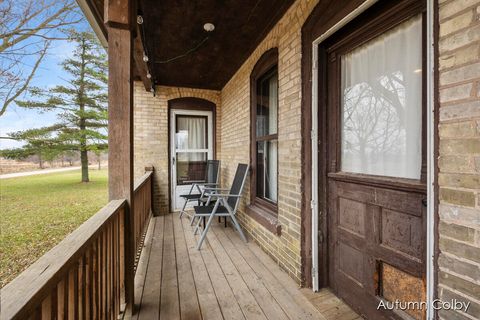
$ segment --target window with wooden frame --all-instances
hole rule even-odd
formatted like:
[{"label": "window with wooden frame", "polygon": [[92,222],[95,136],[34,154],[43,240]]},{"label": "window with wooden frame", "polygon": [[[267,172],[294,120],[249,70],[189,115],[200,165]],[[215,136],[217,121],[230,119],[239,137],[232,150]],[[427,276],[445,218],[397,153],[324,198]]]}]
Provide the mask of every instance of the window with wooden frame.
[{"label": "window with wooden frame", "polygon": [[278,192],[278,66],[278,50],[275,48],[266,52],[259,60],[252,71],[251,78],[251,165],[252,169],[251,182],[251,199],[249,208],[257,214],[257,221],[268,215],[268,223],[274,225],[276,231],[277,202]]}]

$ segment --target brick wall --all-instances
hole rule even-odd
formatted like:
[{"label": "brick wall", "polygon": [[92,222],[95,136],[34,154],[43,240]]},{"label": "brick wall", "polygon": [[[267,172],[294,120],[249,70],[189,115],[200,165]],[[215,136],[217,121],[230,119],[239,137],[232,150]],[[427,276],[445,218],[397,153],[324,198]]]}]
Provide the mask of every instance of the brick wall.
[{"label": "brick wall", "polygon": [[440,139],[439,160],[439,196],[440,200],[439,213],[439,244],[441,252],[439,258],[439,297],[443,300],[457,299],[470,301],[471,305],[466,314],[453,311],[439,311],[441,319],[480,319],[480,313],[480,18],[480,0],[440,0],[439,11],[440,24],[439,37],[439,81],[440,117],[439,135]]},{"label": "brick wall", "polygon": [[[154,211],[155,215],[168,213],[169,196],[168,187],[169,183],[168,178],[168,172],[169,168],[168,159],[168,101],[172,99],[184,97],[192,97],[201,98],[212,102],[217,105],[217,117],[216,121],[217,127],[217,134],[220,130],[220,93],[216,91],[184,88],[158,86],[155,98],[152,93],[146,91],[142,82],[135,82],[134,91],[134,166],[135,178],[143,175],[145,166],[153,165],[155,169],[154,178]],[[217,155],[220,150],[220,146],[217,146]]]},{"label": "brick wall", "polygon": [[249,201],[249,180],[246,184],[247,191],[243,199],[239,214],[239,218],[249,235],[285,270],[297,281],[301,280],[300,232],[301,200],[300,188],[301,184],[301,27],[318,1],[296,1],[222,90],[221,94],[222,104],[222,130],[220,136],[222,168],[222,182],[227,185],[232,182],[237,163],[250,163],[250,75],[254,66],[263,53],[272,48],[277,47],[279,52],[278,71],[279,79],[278,150],[278,216],[282,229],[281,236],[275,235],[259,224],[249,216],[245,214],[245,206]]}]

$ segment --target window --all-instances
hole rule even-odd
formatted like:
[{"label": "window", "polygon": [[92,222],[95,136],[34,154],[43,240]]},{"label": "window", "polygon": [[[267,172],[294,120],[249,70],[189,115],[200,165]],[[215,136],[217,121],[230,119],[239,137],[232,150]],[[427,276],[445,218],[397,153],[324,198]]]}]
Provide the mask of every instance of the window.
[{"label": "window", "polygon": [[277,160],[278,146],[277,133],[278,83],[277,68],[275,67],[257,81],[256,126],[256,133],[255,137],[256,149],[256,197],[267,200],[273,203],[277,203]]},{"label": "window", "polygon": [[343,55],[341,61],[342,118],[341,137],[341,171],[346,172],[415,179],[420,179],[422,160],[422,19],[419,15]]},{"label": "window", "polygon": [[251,205],[260,206],[269,213],[276,215],[277,211],[278,169],[278,133],[277,129],[278,115],[278,70],[277,66],[278,54],[276,49],[272,49],[264,54],[255,67],[252,73],[251,82],[251,93],[252,97],[251,106],[251,121],[252,125],[251,136],[251,164],[252,168],[251,187]]}]

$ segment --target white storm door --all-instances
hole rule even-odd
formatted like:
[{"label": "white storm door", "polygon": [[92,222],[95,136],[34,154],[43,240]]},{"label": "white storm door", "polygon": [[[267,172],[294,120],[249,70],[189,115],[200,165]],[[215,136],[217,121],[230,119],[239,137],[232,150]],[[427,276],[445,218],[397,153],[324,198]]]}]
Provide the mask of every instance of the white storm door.
[{"label": "white storm door", "polygon": [[[184,204],[184,200],[179,196],[189,192],[192,185],[191,181],[202,180],[205,178],[207,160],[213,159],[213,120],[211,111],[175,110],[171,111],[170,126],[170,146],[171,190],[171,210],[176,211],[181,210]],[[190,202],[189,208],[196,203]],[[196,189],[192,192],[199,193]]]}]

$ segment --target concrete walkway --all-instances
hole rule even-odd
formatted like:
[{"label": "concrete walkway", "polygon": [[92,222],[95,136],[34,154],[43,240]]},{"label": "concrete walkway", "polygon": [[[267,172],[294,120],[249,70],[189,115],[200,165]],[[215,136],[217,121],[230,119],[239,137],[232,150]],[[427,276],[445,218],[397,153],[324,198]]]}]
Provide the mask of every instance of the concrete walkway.
[{"label": "concrete walkway", "polygon": [[[20,172],[5,174],[0,175],[0,179],[4,179],[20,177],[28,176],[32,175],[45,174],[51,173],[69,171],[82,169],[81,168],[80,166],[73,166],[71,167],[58,168],[48,169],[43,169],[32,171],[24,172]],[[95,166],[89,166],[92,167],[97,167]]]}]

